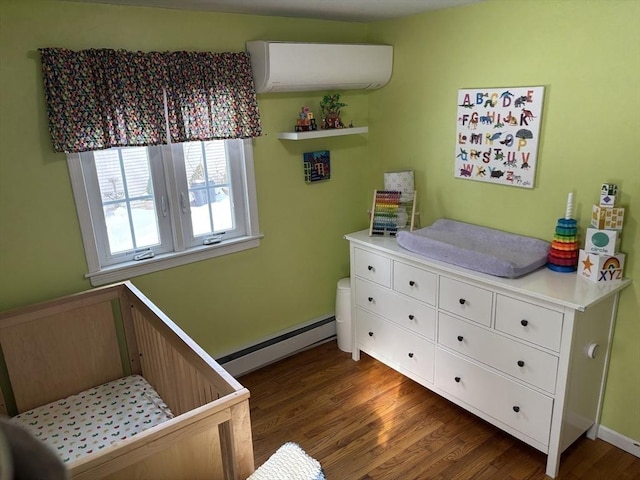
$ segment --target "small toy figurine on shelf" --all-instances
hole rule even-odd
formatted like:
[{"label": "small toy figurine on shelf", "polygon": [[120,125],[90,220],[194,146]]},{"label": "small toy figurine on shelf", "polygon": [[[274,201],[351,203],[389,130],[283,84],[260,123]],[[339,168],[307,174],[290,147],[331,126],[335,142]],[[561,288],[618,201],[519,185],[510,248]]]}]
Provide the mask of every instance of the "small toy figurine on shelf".
[{"label": "small toy figurine on shelf", "polygon": [[296,132],[313,131],[317,130],[317,124],[313,114],[309,108],[310,107],[303,106],[299,115],[295,129]]}]

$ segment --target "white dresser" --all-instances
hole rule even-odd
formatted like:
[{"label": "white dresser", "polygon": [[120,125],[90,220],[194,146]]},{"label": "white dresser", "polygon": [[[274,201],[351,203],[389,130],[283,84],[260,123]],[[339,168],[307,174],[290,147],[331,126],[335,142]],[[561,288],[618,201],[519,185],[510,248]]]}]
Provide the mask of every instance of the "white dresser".
[{"label": "white dresser", "polygon": [[557,273],[544,268],[517,279],[499,278],[429,259],[399,247],[394,237],[370,237],[367,230],[344,236],[350,243],[353,338],[353,360],[359,360],[362,351],[548,455],[546,474],[554,478],[557,474],[561,452],[586,431],[590,438],[596,437],[619,291],[629,284],[630,280],[604,285],[595,284],[572,274]]}]

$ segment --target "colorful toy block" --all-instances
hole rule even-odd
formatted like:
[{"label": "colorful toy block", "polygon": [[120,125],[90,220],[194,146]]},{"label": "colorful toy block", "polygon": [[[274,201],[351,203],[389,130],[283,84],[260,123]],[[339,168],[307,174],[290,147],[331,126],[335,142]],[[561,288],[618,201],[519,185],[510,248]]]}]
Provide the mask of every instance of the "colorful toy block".
[{"label": "colorful toy block", "polygon": [[605,194],[601,194],[600,197],[600,201],[599,205],[602,207],[608,208],[612,208],[616,206],[617,202],[617,196],[615,195]]},{"label": "colorful toy block", "polygon": [[578,261],[578,269],[577,274],[582,277],[596,283],[613,282],[623,280],[623,275],[625,256],[622,252],[615,255],[601,255],[590,253],[581,249]]},{"label": "colorful toy block", "polygon": [[597,205],[593,205],[592,209],[591,226],[598,229],[605,229],[621,231],[623,227],[624,213],[625,208],[616,207],[608,208]]},{"label": "colorful toy block", "polygon": [[618,189],[616,184],[611,184],[604,183],[601,187],[601,194],[613,195],[617,195],[617,191]]},{"label": "colorful toy block", "polygon": [[317,130],[317,124],[314,118],[314,116],[309,107],[303,106],[298,116],[297,122],[294,128],[295,132],[313,131]]},{"label": "colorful toy block", "polygon": [[607,230],[592,228],[587,228],[585,243],[585,251],[589,253],[607,255],[615,255],[618,251],[620,238],[618,230]]},{"label": "colorful toy block", "polygon": [[624,213],[624,208],[616,207],[616,199],[619,194],[617,185],[605,183],[601,186],[599,205],[592,205],[591,227],[586,229],[585,247],[579,251],[579,255],[577,267],[577,275],[595,283],[613,282],[623,280],[623,275],[625,255],[619,252],[620,236],[623,227]]}]

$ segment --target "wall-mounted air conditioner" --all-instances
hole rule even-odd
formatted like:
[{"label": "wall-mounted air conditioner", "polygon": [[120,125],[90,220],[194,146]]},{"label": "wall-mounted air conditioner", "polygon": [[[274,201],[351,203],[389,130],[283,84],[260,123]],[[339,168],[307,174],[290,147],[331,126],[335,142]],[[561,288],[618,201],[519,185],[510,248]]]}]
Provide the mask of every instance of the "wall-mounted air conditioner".
[{"label": "wall-mounted air conditioner", "polygon": [[306,43],[262,41],[251,41],[246,43],[247,50],[250,54],[255,85],[257,93],[358,89],[375,89],[384,86],[390,79],[392,71],[393,47],[389,45]]}]

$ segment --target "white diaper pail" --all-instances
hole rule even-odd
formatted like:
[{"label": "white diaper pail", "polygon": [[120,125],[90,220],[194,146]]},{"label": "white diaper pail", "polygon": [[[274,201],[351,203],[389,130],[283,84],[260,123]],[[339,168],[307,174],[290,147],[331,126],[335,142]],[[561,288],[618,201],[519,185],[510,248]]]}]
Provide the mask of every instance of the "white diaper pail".
[{"label": "white diaper pail", "polygon": [[351,289],[350,278],[348,277],[338,281],[337,287],[335,313],[338,348],[342,351],[347,352],[352,352],[352,333],[351,310]]}]

